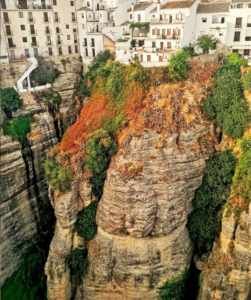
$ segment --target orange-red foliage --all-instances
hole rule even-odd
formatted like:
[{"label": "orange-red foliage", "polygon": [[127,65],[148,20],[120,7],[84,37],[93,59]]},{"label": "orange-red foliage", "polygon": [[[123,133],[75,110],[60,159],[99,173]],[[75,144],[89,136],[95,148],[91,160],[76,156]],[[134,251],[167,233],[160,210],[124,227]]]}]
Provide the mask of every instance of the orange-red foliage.
[{"label": "orange-red foliage", "polygon": [[87,104],[83,108],[79,120],[73,125],[68,129],[64,136],[63,140],[58,147],[58,151],[66,151],[71,154],[77,151],[81,148],[81,143],[85,142],[86,137],[95,130],[99,129],[100,122],[101,118],[107,115],[107,106],[108,102],[106,97],[100,96],[99,98],[95,99],[92,97]]}]

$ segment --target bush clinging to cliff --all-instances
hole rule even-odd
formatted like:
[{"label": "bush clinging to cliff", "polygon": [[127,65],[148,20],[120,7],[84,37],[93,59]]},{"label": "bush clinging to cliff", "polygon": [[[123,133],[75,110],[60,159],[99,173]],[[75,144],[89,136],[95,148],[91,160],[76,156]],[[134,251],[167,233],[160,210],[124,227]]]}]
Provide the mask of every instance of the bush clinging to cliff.
[{"label": "bush clinging to cliff", "polygon": [[66,257],[65,263],[67,267],[70,267],[71,275],[73,275],[79,278],[83,277],[87,272],[88,262],[87,256],[88,254],[88,250],[86,249],[76,248],[70,252]]},{"label": "bush clinging to cliff", "polygon": [[77,220],[75,224],[75,229],[79,236],[83,238],[84,238],[85,241],[90,241],[95,236],[97,231],[96,216],[96,212],[98,204],[98,202],[94,201],[78,213]]},{"label": "bush clinging to cliff", "polygon": [[19,95],[14,88],[6,88],[1,90],[1,105],[5,112],[8,118],[9,117],[10,117],[12,113],[13,112],[17,111],[20,107],[21,108],[23,104],[23,100],[22,99],[21,100]]},{"label": "bush clinging to cliff", "polygon": [[214,74],[214,82],[207,96],[201,101],[204,112],[209,119],[215,120],[216,124],[219,125],[224,133],[233,138],[241,138],[244,132],[251,120],[251,115],[248,104],[244,96],[242,83],[240,79],[241,78],[241,74],[239,70],[239,65],[231,62],[227,60]]},{"label": "bush clinging to cliff", "polygon": [[243,84],[245,89],[247,89],[251,94],[251,68],[245,75],[243,78]]},{"label": "bush clinging to cliff", "polygon": [[221,215],[217,221],[217,215],[225,203],[229,195],[233,176],[234,175],[235,159],[233,155],[230,151],[224,151],[211,157],[207,162],[201,186],[196,190],[194,199],[193,200],[193,212],[189,215],[187,225],[191,238],[194,242],[197,249],[200,252],[204,250],[211,250],[215,236],[219,227],[219,220],[221,220]]},{"label": "bush clinging to cliff", "polygon": [[174,54],[172,54],[169,60],[169,66],[170,75],[172,79],[178,81],[187,77],[187,63],[189,56],[188,52],[186,51],[181,50]]},{"label": "bush clinging to cliff", "polygon": [[62,192],[64,192],[70,189],[71,187],[71,174],[70,170],[66,167],[62,167],[56,162],[51,160],[49,161],[45,161],[45,177],[47,181],[51,186],[54,190],[58,190]]},{"label": "bush clinging to cliff", "polygon": [[190,272],[187,270],[184,271],[183,271],[178,275],[174,277],[173,277],[164,284],[159,290],[159,299],[162,300],[181,300],[183,297],[186,285],[186,281]]}]

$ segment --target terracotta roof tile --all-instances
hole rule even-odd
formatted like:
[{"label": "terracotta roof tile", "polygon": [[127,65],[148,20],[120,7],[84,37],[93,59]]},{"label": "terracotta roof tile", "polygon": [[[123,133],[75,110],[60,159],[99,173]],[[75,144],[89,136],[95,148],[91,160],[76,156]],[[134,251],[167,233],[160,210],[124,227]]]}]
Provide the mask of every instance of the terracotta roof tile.
[{"label": "terracotta roof tile", "polygon": [[[159,8],[164,9],[168,9],[185,8],[189,8],[194,4],[195,0],[191,1],[176,1],[168,2],[160,6],[162,7]],[[152,10],[151,13],[153,13],[157,12],[157,8],[156,8]]]},{"label": "terracotta roof tile", "polygon": [[216,13],[229,12],[230,2],[221,2],[217,3],[211,3],[203,4],[199,3],[197,9],[197,14],[204,13]]},{"label": "terracotta roof tile", "polygon": [[[154,3],[155,2],[149,2],[145,3],[142,3],[134,5],[134,11],[142,11],[146,9]],[[127,12],[131,12],[131,8],[127,10]]]}]

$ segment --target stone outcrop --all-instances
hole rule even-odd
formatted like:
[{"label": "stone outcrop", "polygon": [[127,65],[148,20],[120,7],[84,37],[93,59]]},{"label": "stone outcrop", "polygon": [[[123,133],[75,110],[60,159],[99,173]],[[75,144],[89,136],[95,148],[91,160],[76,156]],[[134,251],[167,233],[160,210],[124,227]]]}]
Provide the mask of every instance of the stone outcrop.
[{"label": "stone outcrop", "polygon": [[237,300],[249,300],[251,295],[251,276],[250,272],[251,266],[251,208],[249,205],[249,213],[243,212],[240,217],[239,222],[235,217],[231,216],[222,220],[222,231],[219,239],[215,243],[211,254],[210,254],[208,262],[203,270],[203,278],[199,296],[199,300],[204,300],[208,299],[213,300],[220,299]]},{"label": "stone outcrop", "polygon": [[[44,179],[44,168],[43,166],[48,150],[55,146],[67,128],[78,118],[78,114],[82,107],[83,99],[75,92],[79,86],[82,69],[82,64],[79,60],[79,55],[66,57],[49,57],[49,60],[54,60],[57,68],[61,71],[61,76],[53,83],[53,88],[61,94],[62,98],[62,103],[59,108],[62,128],[59,131],[57,124],[49,112],[46,103],[42,101],[35,101],[32,93],[24,93],[20,95],[24,102],[23,108],[12,114],[14,118],[26,115],[34,115],[34,121],[31,125],[32,131],[28,136],[31,146],[32,153],[30,158],[24,159],[21,152],[21,145],[17,142],[13,142],[9,137],[5,137],[1,130],[1,146],[0,150],[1,158],[1,203],[0,207],[1,225],[1,275],[0,282],[1,284],[15,271],[19,268],[21,259],[21,254],[27,242],[31,240],[36,234],[39,226],[39,201],[45,201],[48,197],[48,187]],[[7,79],[3,81],[4,87],[12,86],[14,80],[10,80],[8,68],[13,68],[13,65],[7,65],[3,71],[3,77]],[[16,74],[14,78],[16,81],[22,72],[22,63],[16,63]],[[67,60],[65,68],[61,61],[63,58]],[[1,112],[1,120],[5,118],[5,114]]]}]

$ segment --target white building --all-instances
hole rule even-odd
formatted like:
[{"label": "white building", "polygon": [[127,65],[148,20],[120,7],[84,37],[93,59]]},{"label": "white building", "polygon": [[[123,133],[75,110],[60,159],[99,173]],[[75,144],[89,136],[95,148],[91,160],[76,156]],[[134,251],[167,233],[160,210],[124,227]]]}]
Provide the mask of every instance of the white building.
[{"label": "white building", "polygon": [[80,52],[83,59],[84,64],[89,64],[93,58],[101,51],[104,49],[104,42],[105,38],[109,39],[114,42],[122,37],[123,26],[121,24],[125,22],[127,18],[127,9],[130,7],[133,0],[109,0],[105,1],[101,0],[94,0],[90,1],[84,0],[83,2],[84,6],[77,10],[77,18],[78,20],[79,34]]},{"label": "white building", "polygon": [[247,56],[250,55],[251,43],[251,0],[232,0],[230,7],[228,22],[227,35],[227,45],[231,51],[239,53],[239,54]]},{"label": "white building", "polygon": [[220,40],[222,44],[226,44],[227,30],[228,24],[227,19],[228,21],[230,2],[216,2],[212,3],[199,3],[197,8],[196,23],[196,32],[195,39],[202,35],[213,35]]},{"label": "white building", "polygon": [[77,53],[79,52],[78,41],[78,32],[76,16],[76,9],[81,6],[82,0],[69,1],[67,0],[38,0],[34,1],[30,0],[1,0],[1,20],[3,27],[2,41],[6,42],[9,61],[10,59],[20,59],[22,55],[28,57],[39,56],[37,55],[47,56]]}]

